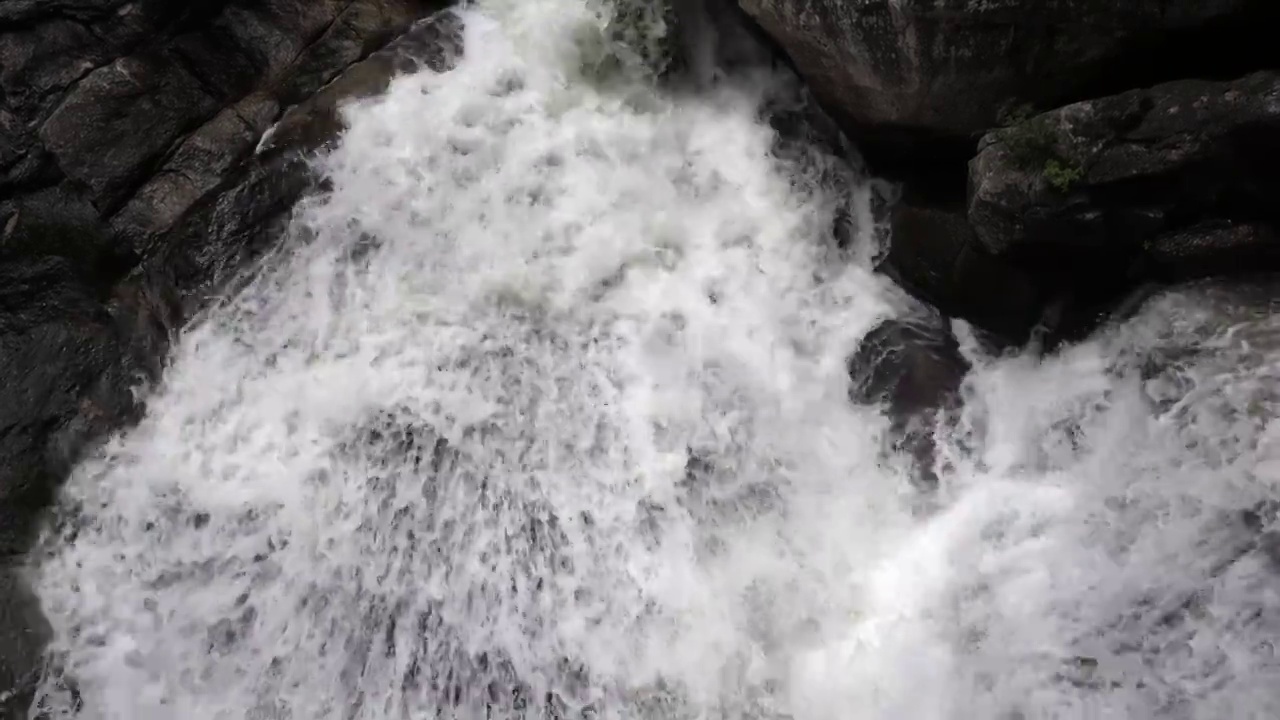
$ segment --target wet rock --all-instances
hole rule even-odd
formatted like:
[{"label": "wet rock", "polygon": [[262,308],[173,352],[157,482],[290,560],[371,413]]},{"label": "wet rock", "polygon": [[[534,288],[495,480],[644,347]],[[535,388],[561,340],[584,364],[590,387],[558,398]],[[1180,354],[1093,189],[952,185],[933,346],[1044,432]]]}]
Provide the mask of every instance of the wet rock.
[{"label": "wet rock", "polygon": [[0,718],[25,718],[36,685],[39,680],[38,670],[42,665],[43,648],[50,635],[48,623],[40,612],[38,603],[13,566],[6,563],[0,565],[0,689]]},{"label": "wet rock", "polygon": [[[1269,270],[1280,264],[1274,213],[1264,198],[1274,196],[1277,182],[1273,49],[1268,29],[1280,21],[1280,5],[1260,0],[1177,1],[1161,3],[1054,0],[967,2],[960,0],[738,0],[779,46],[876,175],[904,183],[905,199],[892,210],[889,251],[880,268],[918,297],[1015,345],[1043,335],[1048,347],[1082,337],[1108,318],[1116,303],[1144,285]],[[1216,53],[1188,53],[1188,47],[1216,47]]]},{"label": "wet rock", "polygon": [[[925,161],[950,145],[971,143],[976,134],[995,126],[998,116],[1019,105],[1051,107],[1089,97],[1186,76],[1228,77],[1270,64],[1268,27],[1274,27],[1277,6],[1264,0],[1176,0],[1161,3],[1102,0],[1000,0],[985,2],[954,0],[738,0],[741,4],[784,49],[813,89],[869,153],[887,159],[879,169],[885,171],[909,158]],[[1186,52],[1187,47],[1215,47],[1212,57]]]},{"label": "wet rock", "polygon": [[461,50],[461,21],[456,15],[442,14],[420,22],[387,46],[349,69],[304,102],[289,109],[263,141],[260,152],[270,153],[281,148],[300,150],[318,149],[344,129],[341,109],[345,103],[384,92],[393,77],[425,68],[444,71]]},{"label": "wet rock", "polygon": [[[142,409],[133,391],[158,377],[172,337],[186,321],[281,236],[294,203],[317,184],[306,156],[342,129],[340,123],[318,127],[299,137],[278,136],[268,152],[254,154],[268,128],[295,105],[291,118],[308,115],[307,104],[332,108],[356,91],[378,92],[393,74],[409,70],[416,60],[444,70],[457,52],[460,27],[452,16],[437,15],[398,43],[399,62],[361,61],[444,3],[427,0],[267,0],[254,3],[225,0],[178,4],[152,0],[0,1],[0,365],[6,372],[0,387],[0,560],[9,568],[27,550],[62,479],[99,437],[137,419]],[[0,715],[21,716],[30,700],[29,687],[10,685],[33,676],[42,639],[19,630],[40,624],[33,598],[0,588]],[[348,71],[365,78],[364,82],[342,81]]]},{"label": "wet rock", "polygon": [[908,453],[914,459],[916,476],[920,486],[926,489],[936,486],[934,431],[937,422],[958,404],[961,384],[969,369],[969,364],[961,354],[956,340],[940,315],[923,312],[916,316],[885,321],[869,332],[847,363],[851,379],[851,400],[858,404],[883,406],[888,414],[895,449]]},{"label": "wet rock", "polygon": [[744,12],[735,0],[670,0],[674,39],[673,50],[676,56],[671,67],[672,74],[692,80],[695,86],[704,87],[720,77],[752,69],[772,66],[780,56],[774,44]]},{"label": "wet rock", "polygon": [[260,134],[245,118],[253,115],[243,111],[253,109],[233,107],[222,111],[178,145],[162,169],[143,184],[123,208],[111,218],[111,224],[122,244],[140,254],[148,254],[152,240],[174,226],[193,205],[216,188],[238,163],[248,156]]},{"label": "wet rock", "polygon": [[113,208],[130,190],[151,163],[169,148],[173,141],[213,114],[217,107],[216,100],[205,92],[195,77],[162,56],[125,57],[93,72],[78,84],[41,128],[40,137],[67,177],[90,188],[96,205],[103,210]]},{"label": "wet rock", "polygon": [[1004,340],[1020,344],[1028,340],[1034,326],[1040,321],[1046,298],[1030,276],[990,252],[979,243],[961,208],[934,206],[906,199],[891,209],[889,247],[878,267],[903,287],[949,316],[960,317]]},{"label": "wet rock", "polygon": [[1147,281],[1175,282],[1215,275],[1280,270],[1280,244],[1275,241],[1280,214],[1274,203],[1280,184],[1280,73],[1261,72],[1230,82],[1180,81],[1067,106],[986,136],[970,166],[968,219],[982,248],[1028,274],[1046,298],[1067,296],[1077,305],[1106,304]]}]

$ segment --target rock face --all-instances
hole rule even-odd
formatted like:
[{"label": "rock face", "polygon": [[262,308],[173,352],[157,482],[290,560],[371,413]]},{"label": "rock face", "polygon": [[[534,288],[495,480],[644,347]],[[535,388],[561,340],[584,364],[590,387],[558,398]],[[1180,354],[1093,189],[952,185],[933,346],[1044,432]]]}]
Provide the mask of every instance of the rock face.
[{"label": "rock face", "polygon": [[[1280,270],[1280,211],[1273,200],[1280,192],[1280,72],[1259,72],[1232,82],[1181,81],[1070,105],[986,136],[970,168],[967,220],[980,249],[1030,277],[1044,300],[1060,298],[1079,310],[1104,306],[1144,283],[1172,283],[1212,276],[1237,276]],[[1090,316],[1063,320],[1087,328]]]},{"label": "rock face", "polygon": [[1280,72],[1265,71],[1227,82],[1183,80],[1069,105],[988,134],[968,167],[968,194],[964,204],[910,193],[891,212],[892,240],[883,268],[902,285],[950,315],[960,316],[1015,343],[1027,340],[1034,325],[1044,320],[1051,339],[1072,340],[1087,332],[1131,294],[1156,286],[1214,276],[1229,277],[1280,271],[1280,212],[1272,201],[1280,189]]},{"label": "rock face", "polygon": [[[313,184],[304,153],[322,145],[341,127],[334,110],[343,97],[380,92],[393,74],[424,63],[443,70],[457,49],[460,28],[451,14],[412,25],[443,3],[432,0],[212,0],[188,4],[153,0],[8,0],[0,3],[0,365],[6,372],[0,387],[0,703],[0,717],[24,717],[44,631],[42,616],[19,586],[16,570],[58,485],[88,444],[141,412],[132,390],[158,374],[171,337],[217,287],[277,238],[295,201]],[[281,121],[271,143],[260,142],[276,120]]]},{"label": "rock face", "polygon": [[950,316],[961,317],[1002,340],[1019,344],[1028,340],[1031,330],[1040,320],[1050,296],[1030,275],[986,250],[977,240],[963,208],[948,204],[934,205],[913,197],[906,197],[891,209],[889,247],[879,267],[902,287]]},{"label": "rock face", "polygon": [[989,252],[1011,259],[1047,281],[1069,288],[1080,284],[1080,274],[1124,278],[1145,274],[1168,280],[1269,268],[1280,269],[1280,247],[1276,234],[1280,211],[1275,204],[1280,182],[1280,73],[1260,72],[1233,82],[1182,81],[1070,105],[987,136],[971,165],[968,216],[977,238]]},{"label": "rock face", "polygon": [[903,183],[902,199],[890,212],[891,241],[880,268],[918,297],[1018,345],[1043,330],[1049,343],[1080,337],[1125,298],[1153,284],[1277,269],[1276,212],[1268,205],[1280,182],[1276,136],[1276,58],[1269,32],[1280,20],[1280,2],[1250,0],[738,0],[782,49],[877,174]]},{"label": "rock face", "polygon": [[[1188,47],[1213,47],[1213,53],[1198,53],[1193,72],[1221,77],[1261,67],[1270,44],[1261,33],[1277,17],[1275,4],[1261,0],[1167,0],[1163,2],[1097,0],[740,0],[741,4],[787,52],[816,93],[866,149],[900,161],[904,155],[920,155],[921,142],[971,139],[995,125],[998,114],[1020,104],[1045,107],[1180,77],[1191,62]],[[1259,43],[1239,43],[1243,35],[1257,36]],[[880,171],[893,171],[890,161]]]}]

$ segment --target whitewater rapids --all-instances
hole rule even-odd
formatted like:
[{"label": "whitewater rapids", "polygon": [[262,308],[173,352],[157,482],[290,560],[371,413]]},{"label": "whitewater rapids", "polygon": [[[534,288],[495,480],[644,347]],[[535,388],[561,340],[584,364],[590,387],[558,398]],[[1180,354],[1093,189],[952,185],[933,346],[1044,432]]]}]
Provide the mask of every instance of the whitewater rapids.
[{"label": "whitewater rapids", "polygon": [[[1264,303],[1210,288],[1162,296],[1127,324],[1049,359],[975,357],[959,424],[940,433],[938,510],[919,513],[906,459],[883,455],[881,412],[849,403],[845,360],[876,322],[906,312],[904,295],[868,269],[876,236],[867,184],[829,186],[822,156],[781,161],[759,107],[778,78],[761,74],[696,93],[659,92],[642,69],[661,36],[661,17],[632,13],[621,41],[609,7],[582,0],[489,0],[463,11],[466,50],[452,71],[400,77],[385,95],[349,109],[350,130],[321,164],[332,190],[302,205],[282,250],[247,287],[186,331],[142,421],[76,470],[61,499],[62,520],[37,557],[34,582],[55,631],[48,677],[32,713],[100,720],[281,720],[514,717],[849,720],[1069,718],[1259,718],[1280,716],[1280,544],[1271,528],[1280,494],[1280,326]],[[837,248],[832,235],[842,203],[854,208],[852,248]]]}]

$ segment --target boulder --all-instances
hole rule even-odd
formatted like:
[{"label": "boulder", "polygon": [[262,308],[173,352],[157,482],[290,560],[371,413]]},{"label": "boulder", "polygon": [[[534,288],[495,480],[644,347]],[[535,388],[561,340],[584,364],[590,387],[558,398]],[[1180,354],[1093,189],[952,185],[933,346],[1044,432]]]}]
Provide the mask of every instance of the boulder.
[{"label": "boulder", "polygon": [[969,168],[968,220],[980,248],[1025,273],[1046,298],[1066,297],[1075,305],[1106,304],[1146,282],[1181,282],[1197,278],[1280,270],[1279,211],[1273,199],[1280,194],[1280,72],[1260,72],[1229,82],[1179,81],[1070,105],[987,135]]},{"label": "boulder", "polygon": [[970,368],[944,318],[936,313],[923,311],[909,317],[884,321],[869,332],[847,363],[851,379],[850,399],[857,404],[883,406],[889,418],[892,449],[908,454],[914,466],[914,475],[918,487],[927,491],[936,487],[938,480],[934,467],[935,451],[934,433],[939,421],[959,405],[961,385]]},{"label": "boulder", "polygon": [[[929,165],[942,153],[963,153],[982,132],[996,125],[998,116],[1025,104],[1043,108],[1190,75],[1222,78],[1269,66],[1271,49],[1269,30],[1280,15],[1280,8],[1268,0],[1167,0],[1163,2],[1094,0],[739,0],[743,8],[782,46],[816,94],[850,132],[880,172],[893,172],[909,160]],[[1212,53],[1186,52],[1195,47],[1214,48]]]},{"label": "boulder", "polygon": [[[18,568],[61,481],[93,442],[140,416],[134,389],[158,377],[173,334],[282,233],[294,203],[315,184],[307,157],[342,129],[334,110],[345,97],[381,91],[392,75],[422,64],[446,70],[461,40],[456,16],[432,13],[436,0],[210,0],[187,4],[149,0],[10,0],[0,3],[0,365],[7,373],[0,387],[0,682],[0,717],[24,716],[47,628],[34,601],[21,586]],[[286,130],[264,145],[263,137],[277,121]]]},{"label": "boulder", "polygon": [[961,207],[945,204],[934,204],[908,195],[890,209],[888,248],[877,267],[909,292],[950,316],[963,318],[979,328],[992,334],[992,341],[1022,344],[1028,340],[1033,327],[1040,321],[1048,298],[1026,273],[995,256],[978,241]]}]

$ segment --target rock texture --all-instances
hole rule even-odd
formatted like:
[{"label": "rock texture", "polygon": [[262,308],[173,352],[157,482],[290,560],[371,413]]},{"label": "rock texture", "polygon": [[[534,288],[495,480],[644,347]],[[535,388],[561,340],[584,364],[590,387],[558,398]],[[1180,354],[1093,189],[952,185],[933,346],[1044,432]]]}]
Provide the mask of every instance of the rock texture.
[{"label": "rock texture", "polygon": [[1280,72],[1259,72],[1233,82],[1180,81],[1070,105],[986,136],[970,168],[969,220],[984,249],[1015,261],[1043,280],[1069,289],[1081,284],[1081,276],[1126,278],[1145,274],[1168,280],[1269,268],[1280,269],[1280,247],[1276,233],[1280,215],[1274,199],[1280,196]]},{"label": "rock texture", "polygon": [[958,406],[961,383],[970,369],[944,319],[934,312],[923,312],[911,317],[886,321],[869,331],[848,363],[851,380],[851,400],[858,404],[883,406],[891,422],[890,433],[893,449],[907,453],[914,463],[914,476],[920,489],[930,490],[937,486],[934,433],[939,421]]},{"label": "rock texture", "polygon": [[1270,33],[1280,20],[1280,2],[1250,0],[737,0],[782,49],[876,174],[903,183],[902,199],[890,211],[891,242],[880,267],[919,298],[1017,345],[1043,333],[1050,344],[1079,337],[1107,316],[1119,301],[1154,284],[1277,269],[1275,212],[1267,207],[1278,186],[1275,73],[1279,64]]},{"label": "rock texture", "polygon": [[[460,40],[456,17],[441,14],[408,29],[443,3],[430,0],[207,0],[191,3],[142,0],[6,0],[0,3],[0,368],[0,544],[0,717],[24,717],[44,625],[39,613],[20,590],[15,571],[57,486],[89,443],[140,413],[133,389],[158,375],[171,336],[223,282],[277,238],[293,205],[314,183],[305,157],[341,128],[335,109],[343,97],[379,92],[392,75],[423,63],[443,70]],[[270,143],[262,136],[279,120]]]},{"label": "rock texture", "polygon": [[892,244],[886,266],[901,283],[946,311],[1014,339],[1025,340],[1032,325],[1043,319],[1057,326],[1050,329],[1068,340],[1091,328],[1116,302],[1136,289],[1203,278],[1280,271],[1280,211],[1273,200],[1280,195],[1280,72],[1259,72],[1231,82],[1180,81],[1070,105],[987,135],[970,165],[967,207],[904,203],[894,209]]},{"label": "rock texture", "polygon": [[887,250],[878,268],[911,293],[950,316],[960,317],[993,334],[995,340],[1020,344],[1028,341],[1032,329],[1040,320],[1052,296],[1036,283],[1034,277],[991,253],[978,242],[962,205],[944,204],[934,205],[923,199],[906,197],[890,210],[890,235]]},{"label": "rock texture", "polygon": [[[971,139],[995,124],[999,114],[1021,104],[1046,107],[1179,77],[1193,64],[1196,74],[1233,75],[1258,66],[1270,51],[1262,30],[1278,17],[1275,4],[1264,0],[1166,0],[1162,2],[1099,0],[742,0],[741,4],[786,51],[817,94],[868,151],[883,151],[900,162],[904,156],[919,155],[922,142]],[[1238,43],[1241,35],[1257,36],[1259,43]],[[1206,48],[1206,52],[1188,58],[1189,48]]]}]

